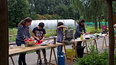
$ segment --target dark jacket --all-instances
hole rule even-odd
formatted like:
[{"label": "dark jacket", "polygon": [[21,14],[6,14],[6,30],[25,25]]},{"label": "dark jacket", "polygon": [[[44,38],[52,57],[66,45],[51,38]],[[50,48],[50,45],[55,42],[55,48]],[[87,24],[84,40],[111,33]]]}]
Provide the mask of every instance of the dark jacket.
[{"label": "dark jacket", "polygon": [[31,36],[29,32],[29,27],[28,26],[24,27],[22,25],[18,26],[18,27],[16,39],[21,40],[19,41],[24,41],[24,39],[28,38],[32,37]]},{"label": "dark jacket", "polygon": [[80,37],[81,33],[82,35],[83,29],[85,34],[86,33],[85,26],[81,27],[81,25],[80,27],[78,23],[76,26],[76,31],[74,35],[75,37],[75,39],[79,37]]}]

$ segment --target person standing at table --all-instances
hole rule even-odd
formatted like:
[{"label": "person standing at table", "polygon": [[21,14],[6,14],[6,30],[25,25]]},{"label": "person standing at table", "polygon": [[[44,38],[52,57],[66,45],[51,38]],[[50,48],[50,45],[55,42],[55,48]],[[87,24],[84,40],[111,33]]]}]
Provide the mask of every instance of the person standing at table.
[{"label": "person standing at table", "polygon": [[[18,24],[18,28],[17,32],[16,41],[17,46],[21,46],[21,44],[25,44],[25,43],[24,39],[28,38],[32,38],[29,32],[29,26],[31,25],[32,19],[29,17],[26,18],[20,22]],[[26,65],[25,57],[26,53],[22,53],[19,55],[18,64],[21,65]]]},{"label": "person standing at table", "polygon": [[76,39],[82,35],[83,34],[87,34],[86,31],[84,22],[86,21],[83,19],[81,21],[80,20],[76,26],[76,30],[75,35],[74,33],[75,39]]},{"label": "person standing at table", "polygon": [[[36,38],[34,39],[38,41],[38,43],[41,41],[43,41],[45,37],[46,32],[44,28],[44,23],[42,22],[40,22],[38,26],[39,27],[35,27],[32,32],[33,32],[33,37]],[[37,50],[36,53],[38,54],[39,64],[40,65],[42,64],[41,56],[40,51],[41,50]],[[44,61],[46,65],[47,65],[46,52],[45,48],[44,50],[43,48],[42,50],[44,57]]]},{"label": "person standing at table", "polygon": [[[64,26],[63,22],[58,22],[57,29],[56,28],[57,35],[57,39],[55,40],[59,43],[62,43],[64,34],[63,33],[63,28],[67,28],[65,29],[68,30],[68,27]],[[61,52],[62,50],[62,46],[58,46],[57,51],[57,52]]]}]

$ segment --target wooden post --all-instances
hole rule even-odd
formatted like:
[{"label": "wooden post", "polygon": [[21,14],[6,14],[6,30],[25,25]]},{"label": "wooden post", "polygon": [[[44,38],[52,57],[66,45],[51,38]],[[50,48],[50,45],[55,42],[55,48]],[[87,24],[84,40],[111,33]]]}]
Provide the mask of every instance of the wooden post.
[{"label": "wooden post", "polygon": [[108,20],[109,34],[109,65],[114,65],[114,33],[113,23],[113,19],[112,15],[113,17],[112,12],[112,0],[105,0],[107,1],[108,13]]},{"label": "wooden post", "polygon": [[9,64],[8,61],[9,63],[8,58],[8,11],[7,0],[0,0],[0,65],[8,65]]}]

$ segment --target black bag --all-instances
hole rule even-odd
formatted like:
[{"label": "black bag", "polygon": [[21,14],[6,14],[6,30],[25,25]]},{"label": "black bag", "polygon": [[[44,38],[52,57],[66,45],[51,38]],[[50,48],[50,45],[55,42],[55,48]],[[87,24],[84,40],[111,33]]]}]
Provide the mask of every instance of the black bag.
[{"label": "black bag", "polygon": [[84,49],[86,47],[82,46],[77,46],[77,54],[78,58],[82,58],[83,57]]}]

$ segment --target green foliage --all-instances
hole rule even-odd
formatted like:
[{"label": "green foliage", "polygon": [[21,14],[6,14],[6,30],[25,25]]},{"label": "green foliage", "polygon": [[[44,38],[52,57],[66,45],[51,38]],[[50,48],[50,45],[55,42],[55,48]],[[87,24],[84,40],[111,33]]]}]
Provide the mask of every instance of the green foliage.
[{"label": "green foliage", "polygon": [[[72,49],[66,49],[66,53],[67,57],[71,57],[72,55]],[[73,57],[77,56],[74,54],[76,54],[74,49],[73,53]]]},{"label": "green foliage", "polygon": [[86,55],[82,58],[78,58],[78,60],[77,64],[80,65],[108,65],[108,55],[107,51],[103,51],[105,52],[99,54],[98,52],[94,52],[89,55]]},{"label": "green foliage", "polygon": [[59,15],[55,14],[51,15],[47,14],[43,15],[48,19],[60,19],[61,17]]},{"label": "green foliage", "polygon": [[54,29],[47,29],[46,32],[45,37],[56,36],[56,30]]},{"label": "green foliage", "polygon": [[30,16],[33,20],[37,20],[38,19],[38,15],[36,14],[30,14]]},{"label": "green foliage", "polygon": [[114,1],[112,5],[113,9],[113,14],[116,14],[116,9],[115,5],[116,7],[116,2]]},{"label": "green foliage", "polygon": [[[78,58],[78,60],[77,64],[80,65],[108,65],[109,61],[108,58],[108,54],[107,50],[104,50],[102,53],[98,52],[95,51],[88,55],[86,55],[82,58]],[[116,50],[114,53],[114,65],[116,65]]]},{"label": "green foliage", "polygon": [[16,40],[17,30],[16,28],[9,28],[9,42],[14,41]]},{"label": "green foliage", "polygon": [[97,16],[105,15],[106,12],[107,14],[105,7],[106,9],[106,4],[105,6],[106,2],[102,2],[97,0],[71,0],[71,1],[73,5],[74,7],[75,5],[75,8],[79,10],[79,14],[84,17],[84,20],[85,18],[87,22],[88,21],[94,20],[92,21],[96,20]]},{"label": "green foliage", "polygon": [[51,15],[47,14],[42,15],[38,14],[38,19],[41,20],[46,19],[44,20],[56,19],[60,19],[63,18],[58,15],[56,14]]},{"label": "green foliage", "polygon": [[45,16],[38,14],[37,17],[38,15],[38,20],[45,19],[43,20],[47,20],[47,18]]},{"label": "green foliage", "polygon": [[102,32],[102,29],[95,30],[95,28],[94,27],[86,26],[86,31],[92,33],[98,33]]},{"label": "green foliage", "polygon": [[29,16],[29,11],[30,7],[28,1],[26,0],[8,0],[8,15],[9,19],[8,17],[9,21],[8,23],[9,27],[16,27],[19,22],[23,19]]},{"label": "green foliage", "polygon": [[106,49],[103,53],[101,53],[94,47],[95,46],[91,44],[92,42],[92,41],[91,39],[89,44],[91,45],[89,46],[90,54],[89,55],[85,55],[83,58],[79,58],[76,60],[78,60],[77,64],[80,65],[108,65],[108,53]]},{"label": "green foliage", "polygon": [[97,30],[97,17],[99,16],[100,17],[104,15],[106,17],[107,17],[106,13],[107,13],[106,7],[107,9],[106,4],[106,2],[102,2],[97,0],[71,0],[73,5],[73,7],[74,5],[76,9],[78,9],[80,17],[81,16],[83,16],[86,21],[91,21],[95,22],[95,27]]},{"label": "green foliage", "polygon": [[[60,18],[66,19],[70,18],[71,19],[78,19],[79,17],[78,11],[74,8],[76,7],[73,7],[70,1],[71,0],[48,0],[50,1],[46,0],[28,0],[31,6],[31,10],[30,10],[33,14],[33,10],[34,10],[36,14],[44,15],[47,14],[51,15],[56,14],[60,16]],[[54,18],[53,16],[52,18]],[[56,20],[56,17],[55,18]]]}]

